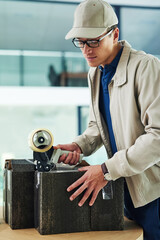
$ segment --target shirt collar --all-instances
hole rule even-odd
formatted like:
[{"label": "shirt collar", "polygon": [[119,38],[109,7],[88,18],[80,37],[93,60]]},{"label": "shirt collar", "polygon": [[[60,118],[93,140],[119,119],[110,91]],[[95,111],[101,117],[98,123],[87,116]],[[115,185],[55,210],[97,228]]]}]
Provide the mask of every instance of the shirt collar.
[{"label": "shirt collar", "polygon": [[101,66],[99,66],[99,69],[103,72],[105,73],[106,72],[110,69],[116,69],[119,61],[122,53],[123,47],[122,47],[116,56],[110,64],[106,64],[104,67],[104,68]]}]

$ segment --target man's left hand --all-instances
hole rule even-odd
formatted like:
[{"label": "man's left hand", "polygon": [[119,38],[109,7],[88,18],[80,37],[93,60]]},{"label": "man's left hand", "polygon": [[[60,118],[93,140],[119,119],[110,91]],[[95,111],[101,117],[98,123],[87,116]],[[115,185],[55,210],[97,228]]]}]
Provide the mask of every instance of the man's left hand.
[{"label": "man's left hand", "polygon": [[86,173],[80,178],[75,182],[67,188],[68,193],[69,192],[76,188],[76,187],[81,186],[71,195],[70,200],[72,201],[78,196],[85,190],[86,190],[83,196],[78,205],[81,207],[83,205],[90,195],[92,192],[92,197],[89,203],[89,204],[91,207],[94,203],[100,190],[109,182],[105,180],[104,179],[104,175],[101,168],[101,165],[92,165],[94,166],[89,166],[80,168],[77,170],[82,171],[86,171]]}]

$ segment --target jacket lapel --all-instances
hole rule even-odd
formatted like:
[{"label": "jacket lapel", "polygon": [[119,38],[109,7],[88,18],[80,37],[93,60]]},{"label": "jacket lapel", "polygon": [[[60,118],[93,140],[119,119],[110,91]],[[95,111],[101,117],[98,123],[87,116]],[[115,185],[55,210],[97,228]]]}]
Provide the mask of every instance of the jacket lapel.
[{"label": "jacket lapel", "polygon": [[99,131],[101,135],[102,141],[103,139],[104,146],[105,146],[109,157],[113,156],[112,155],[111,147],[110,146],[108,130],[102,115],[101,114],[99,108],[99,102],[100,84],[100,79],[101,73],[99,68],[94,68],[93,71],[90,72],[90,81],[92,92],[91,90],[92,96],[91,95],[92,100],[92,104],[93,110]]},{"label": "jacket lapel", "polygon": [[124,85],[127,81],[126,76],[127,67],[126,67],[128,62],[131,49],[131,46],[125,41],[121,41],[122,46],[124,46],[120,60],[117,67],[115,75],[114,75],[112,80],[114,81],[114,85],[115,87]]}]

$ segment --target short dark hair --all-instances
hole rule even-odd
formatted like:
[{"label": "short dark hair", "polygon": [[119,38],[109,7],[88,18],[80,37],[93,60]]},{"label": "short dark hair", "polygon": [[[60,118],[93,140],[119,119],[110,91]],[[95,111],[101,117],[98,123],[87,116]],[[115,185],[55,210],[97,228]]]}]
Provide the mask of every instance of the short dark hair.
[{"label": "short dark hair", "polygon": [[114,30],[119,26],[116,24],[112,26],[111,26],[109,30],[109,31],[113,29]]}]

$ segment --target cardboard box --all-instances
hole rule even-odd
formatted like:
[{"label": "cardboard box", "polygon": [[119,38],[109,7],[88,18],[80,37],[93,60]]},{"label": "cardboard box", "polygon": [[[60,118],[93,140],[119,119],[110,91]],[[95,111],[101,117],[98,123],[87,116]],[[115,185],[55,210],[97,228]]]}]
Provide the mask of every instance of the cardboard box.
[{"label": "cardboard box", "polygon": [[9,224],[12,229],[36,228],[40,234],[52,234],[77,232],[96,231],[119,230],[123,230],[124,226],[124,218],[123,214],[124,210],[123,195],[123,179],[118,179],[118,180],[109,182],[105,188],[101,191],[99,193],[95,203],[91,208],[89,205],[90,198],[85,203],[82,207],[78,207],[78,203],[82,197],[83,193],[72,202],[68,199],[72,193],[67,193],[67,187],[74,182],[84,174],[76,169],[73,170],[61,169],[48,172],[41,172],[35,171],[34,165],[29,163],[25,160],[19,160],[14,159],[6,161],[4,172],[4,219]]},{"label": "cardboard box", "polygon": [[105,200],[102,197],[102,192],[101,190],[95,203],[91,208],[89,205],[89,198],[87,201],[82,207],[78,207],[78,203],[83,196],[83,192],[78,198],[71,202],[68,197],[73,193],[67,193],[67,187],[75,181],[85,173],[75,170],[65,170],[63,171],[39,172],[35,172],[35,226],[40,234],[47,234],[68,233],[75,232],[113,230],[122,230],[124,227],[124,218],[123,211],[124,213],[123,196],[123,179],[120,179],[114,182],[110,182],[108,188],[112,187],[113,194],[113,198]]},{"label": "cardboard box", "polygon": [[8,223],[8,219],[7,204],[7,169],[4,169],[3,174],[3,218],[6,223]]},{"label": "cardboard box", "polygon": [[3,217],[4,215],[4,220],[9,224],[12,229],[17,229],[30,228],[34,227],[34,168],[35,167],[30,164],[29,164],[24,160],[19,160],[13,159],[15,160],[7,160],[6,165],[4,171],[4,195],[3,193],[4,199],[3,203],[4,208]]}]

